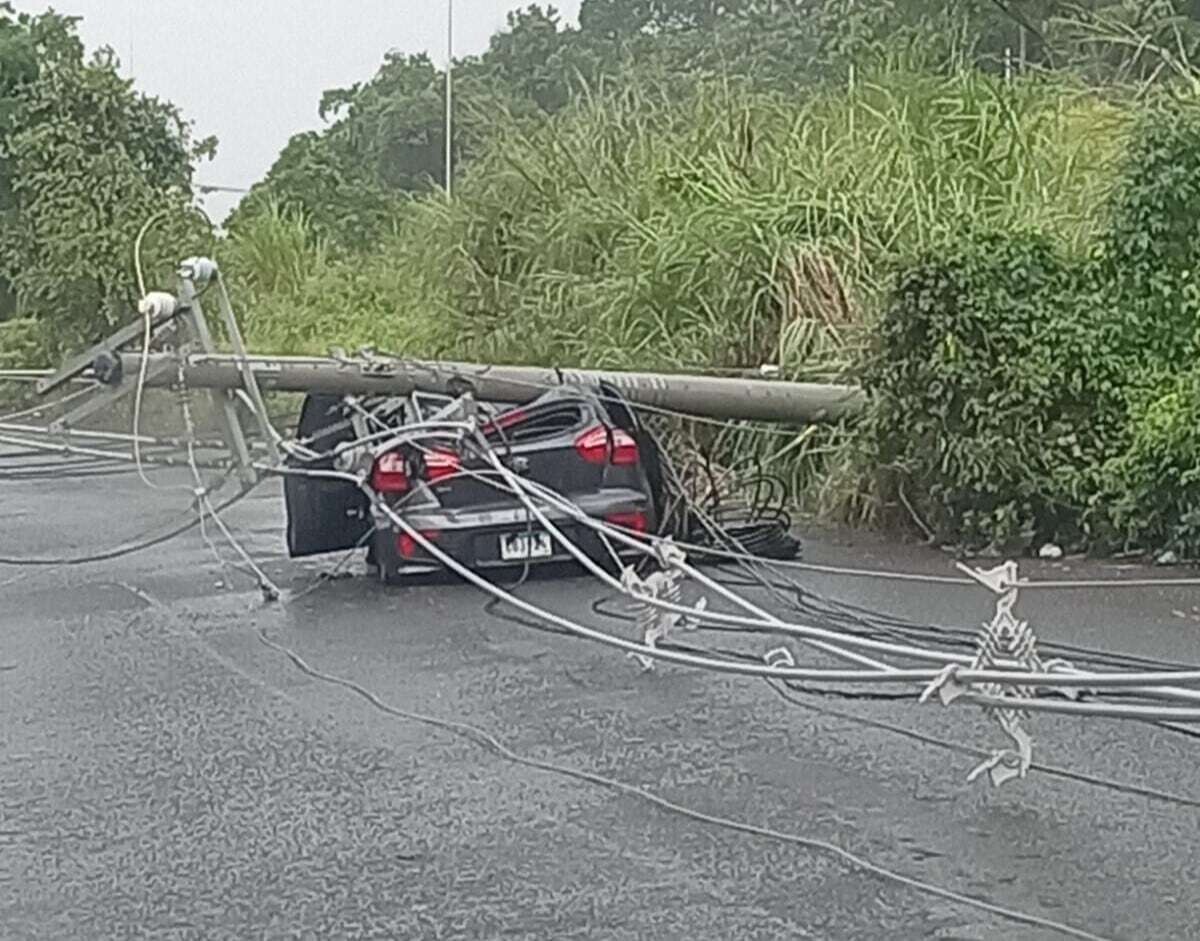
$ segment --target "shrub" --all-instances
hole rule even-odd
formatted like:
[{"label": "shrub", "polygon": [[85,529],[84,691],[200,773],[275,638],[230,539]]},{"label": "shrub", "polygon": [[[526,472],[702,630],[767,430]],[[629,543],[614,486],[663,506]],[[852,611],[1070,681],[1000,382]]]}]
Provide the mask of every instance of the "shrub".
[{"label": "shrub", "polygon": [[868,454],[879,470],[878,491],[886,501],[906,495],[938,537],[976,544],[1026,544],[1033,539],[1078,539],[1088,496],[1108,451],[1121,409],[1119,378],[1123,363],[1103,342],[1106,314],[1089,285],[1089,277],[1038,234],[965,233],[943,250],[928,253],[902,274],[882,319],[863,381],[873,396],[873,412],[863,431],[871,444]]},{"label": "shrub", "polygon": [[1150,548],[1169,548],[1187,557],[1200,557],[1200,371],[1195,367],[1177,376],[1164,375],[1137,396],[1129,415],[1130,440],[1127,449],[1105,467],[1104,496],[1115,537],[1124,544]]},{"label": "shrub", "polygon": [[6,369],[27,367],[44,362],[59,352],[53,348],[48,331],[42,322],[33,318],[17,318],[0,322],[0,368]]},{"label": "shrub", "polygon": [[1115,304],[1122,311],[1120,343],[1140,346],[1151,363],[1178,370],[1194,357],[1200,300],[1200,100],[1190,97],[1166,99],[1144,110],[1134,129],[1110,205],[1110,217],[1103,243]]}]

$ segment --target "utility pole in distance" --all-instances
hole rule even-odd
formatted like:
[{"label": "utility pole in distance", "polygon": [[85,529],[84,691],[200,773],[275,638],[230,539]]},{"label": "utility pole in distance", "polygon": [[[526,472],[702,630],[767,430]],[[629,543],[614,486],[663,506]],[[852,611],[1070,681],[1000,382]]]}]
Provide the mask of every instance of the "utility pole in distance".
[{"label": "utility pole in distance", "polygon": [[448,7],[447,14],[447,56],[445,86],[445,187],[447,199],[452,197],[452,175],[453,169],[452,152],[453,128],[452,117],[453,95],[453,0],[447,0]]}]

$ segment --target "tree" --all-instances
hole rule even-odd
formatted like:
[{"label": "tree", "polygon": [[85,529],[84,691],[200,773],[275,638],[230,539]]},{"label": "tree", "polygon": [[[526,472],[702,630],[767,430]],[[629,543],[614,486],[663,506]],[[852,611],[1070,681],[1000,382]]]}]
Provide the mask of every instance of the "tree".
[{"label": "tree", "polygon": [[133,240],[146,220],[157,217],[156,238],[147,245],[147,264],[155,269],[168,257],[198,247],[194,241],[207,228],[191,210],[193,164],[213,151],[215,140],[193,141],[190,127],[172,105],[134,92],[130,82],[119,76],[113,51],[104,48],[87,60],[73,20],[50,12],[42,15],[15,14],[9,5],[0,5],[0,278],[9,286],[10,314],[41,322],[61,345],[89,337],[125,315],[138,298],[132,263]]},{"label": "tree", "polygon": [[[454,166],[462,168],[479,155],[501,126],[517,122],[540,122],[566,108],[576,96],[609,83],[634,83],[639,75],[652,74],[654,87],[683,95],[706,75],[790,94],[820,83],[845,83],[881,62],[903,61],[907,68],[946,72],[969,64],[996,73],[1023,52],[1030,68],[1070,68],[1090,78],[1147,78],[1163,73],[1164,56],[1186,58],[1199,22],[1200,0],[892,0],[882,3],[859,0],[583,0],[578,27],[564,26],[554,8],[533,5],[514,13],[483,54],[456,62]],[[404,208],[404,197],[444,186],[444,76],[427,57],[389,54],[372,80],[325,93],[319,113],[331,123],[323,133],[299,135],[289,143],[265,179],[231,216],[230,227],[272,205],[302,212],[317,235],[348,251],[368,247],[393,228]]]},{"label": "tree", "polygon": [[[322,133],[294,136],[263,180],[232,214],[227,224],[232,231],[269,206],[302,212],[315,234],[349,250],[365,247],[386,235],[403,209],[404,196],[444,187],[445,141],[444,76],[425,54],[406,56],[392,51],[370,81],[324,92],[317,112],[329,125]],[[499,110],[520,117],[543,117],[566,106],[578,76],[591,76],[597,64],[571,45],[576,31],[564,28],[553,8],[532,7],[509,15],[507,29],[496,35],[484,55],[455,62],[454,163],[458,165],[476,156],[491,130],[492,121]]]}]

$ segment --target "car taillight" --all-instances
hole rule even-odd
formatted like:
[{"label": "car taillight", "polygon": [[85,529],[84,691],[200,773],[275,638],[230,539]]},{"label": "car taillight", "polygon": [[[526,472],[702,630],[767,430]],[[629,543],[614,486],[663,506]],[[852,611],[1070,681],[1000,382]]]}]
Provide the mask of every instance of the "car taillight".
[{"label": "car taillight", "polygon": [[620,429],[609,429],[604,426],[597,426],[582,433],[575,441],[575,447],[580,456],[589,463],[598,464],[610,463],[614,465],[625,466],[637,464],[639,459],[637,442],[626,432]]},{"label": "car taillight", "polygon": [[426,479],[431,483],[435,483],[458,474],[461,470],[461,459],[456,453],[447,450],[435,449],[427,452],[425,456]]},{"label": "car taillight", "polygon": [[[419,548],[415,538],[407,532],[402,532],[397,535],[396,542],[397,550],[402,559],[410,560],[415,557]],[[440,534],[435,530],[423,530],[420,534],[429,542],[436,541]]]},{"label": "car taillight", "polygon": [[397,452],[389,452],[381,455],[377,458],[373,466],[371,476],[371,486],[377,493],[399,493],[408,492],[410,485],[406,463],[404,456]]},{"label": "car taillight", "polygon": [[646,533],[648,529],[648,520],[645,513],[638,511],[611,513],[604,517],[605,521],[611,525],[640,533]]},{"label": "car taillight", "polygon": [[613,448],[611,463],[620,466],[637,465],[639,458],[639,453],[636,441],[626,432],[620,429],[613,429]]}]

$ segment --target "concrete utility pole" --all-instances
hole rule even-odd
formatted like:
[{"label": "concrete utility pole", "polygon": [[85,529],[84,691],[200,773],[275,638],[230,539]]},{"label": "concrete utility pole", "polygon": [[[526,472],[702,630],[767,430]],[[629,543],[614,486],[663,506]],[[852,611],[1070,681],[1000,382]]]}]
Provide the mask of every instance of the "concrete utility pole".
[{"label": "concrete utility pole", "polygon": [[[183,382],[192,388],[241,389],[247,366],[262,390],[343,394],[405,395],[417,390],[452,395],[470,389],[480,400],[515,403],[531,400],[547,389],[565,384],[591,385],[605,381],[635,404],[719,419],[773,421],[801,424],[835,421],[859,413],[865,404],[864,392],[853,386],[690,375],[580,370],[442,362],[418,363],[395,360],[340,360],[311,357],[239,357],[223,354],[202,354],[186,357],[182,369]],[[93,372],[111,383],[130,383],[139,372],[140,355],[124,352],[97,360]],[[167,367],[175,360],[170,354],[151,354],[148,359],[146,386],[161,387],[174,385],[180,373]]]}]

